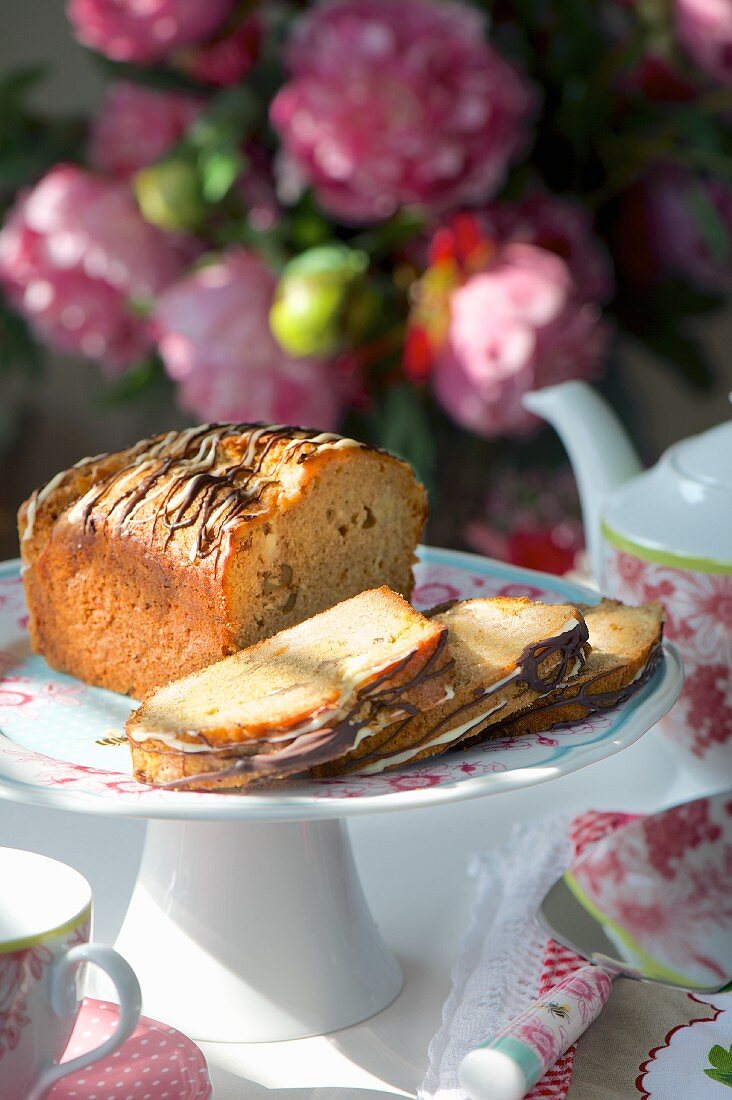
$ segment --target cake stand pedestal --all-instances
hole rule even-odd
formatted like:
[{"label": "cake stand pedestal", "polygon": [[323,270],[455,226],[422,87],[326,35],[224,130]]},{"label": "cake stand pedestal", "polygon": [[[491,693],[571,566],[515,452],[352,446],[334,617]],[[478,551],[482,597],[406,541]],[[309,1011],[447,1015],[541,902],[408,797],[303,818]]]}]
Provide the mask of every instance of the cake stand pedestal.
[{"label": "cake stand pedestal", "polygon": [[116,946],[134,968],[141,983],[145,1013],[167,1022],[197,1040],[248,1042],[285,1040],[327,1032],[359,1022],[386,1007],[399,993],[402,983],[401,967],[383,942],[366,903],[355,866],[343,819],[272,823],[244,821],[149,821],[140,872]]}]

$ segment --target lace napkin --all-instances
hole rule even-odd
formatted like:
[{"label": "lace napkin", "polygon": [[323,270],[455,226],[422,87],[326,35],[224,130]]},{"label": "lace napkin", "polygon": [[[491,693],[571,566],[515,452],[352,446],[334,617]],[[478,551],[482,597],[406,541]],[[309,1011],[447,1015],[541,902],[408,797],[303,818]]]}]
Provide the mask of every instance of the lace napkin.
[{"label": "lace napkin", "polygon": [[[573,820],[563,815],[517,825],[505,846],[474,858],[469,869],[476,880],[476,899],[452,974],[452,990],[443,1008],[442,1027],[430,1044],[428,1070],[418,1100],[467,1100],[457,1078],[458,1066],[466,1053],[584,961],[546,938],[534,918],[545,892],[579,852],[631,819],[626,814],[588,813]],[[722,1100],[720,1085],[732,1086],[732,992],[702,998],[650,984],[619,981],[599,1020],[529,1093],[530,1100],[624,1100],[634,1096],[643,1100],[678,1100],[682,1096],[702,1100]]]},{"label": "lace napkin", "polygon": [[427,1077],[418,1093],[419,1100],[464,1100],[465,1094],[458,1083],[458,1066],[467,1052],[525,1008],[536,995],[541,977],[547,941],[534,918],[544,894],[571,861],[572,851],[569,835],[569,816],[517,824],[505,845],[473,859],[468,871],[476,880],[476,898],[467,931],[464,936],[452,974],[452,990],[443,1008],[441,1027],[429,1046]]}]

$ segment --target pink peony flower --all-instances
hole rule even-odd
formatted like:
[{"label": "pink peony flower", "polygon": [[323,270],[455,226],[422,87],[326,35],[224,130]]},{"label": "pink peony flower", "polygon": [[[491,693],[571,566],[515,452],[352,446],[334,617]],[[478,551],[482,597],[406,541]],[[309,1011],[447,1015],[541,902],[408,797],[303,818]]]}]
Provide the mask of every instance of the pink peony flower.
[{"label": "pink peony flower", "polygon": [[449,325],[446,340],[436,359],[434,378],[435,395],[448,413],[462,426],[482,436],[526,435],[539,423],[521,405],[521,396],[531,389],[573,378],[591,378],[599,373],[607,335],[596,306],[578,297],[567,264],[554,254],[530,244],[508,243],[499,248],[485,271],[474,275],[451,294]]},{"label": "pink peony flower", "polygon": [[168,374],[178,385],[181,406],[204,420],[267,421],[327,429],[335,427],[343,402],[336,377],[326,363],[320,360],[295,358],[284,353],[271,334],[268,318],[277,279],[259,256],[239,247],[224,253],[218,261],[186,275],[159,297],[155,313],[155,326],[161,354]]},{"label": "pink peony flower", "polygon": [[79,41],[84,45],[116,61],[146,64],[165,59],[174,49],[207,41],[234,9],[236,0],[135,0],[68,0],[67,13]]},{"label": "pink peony flower", "polygon": [[481,16],[465,4],[441,0],[332,0],[321,3],[300,19],[285,56],[291,78],[278,92],[271,107],[271,120],[281,136],[285,153],[282,174],[294,173],[313,185],[324,209],[347,222],[366,222],[384,219],[404,204],[421,204],[434,211],[491,197],[500,185],[509,163],[525,142],[527,116],[534,102],[528,83],[484,40]]},{"label": "pink peony flower", "polygon": [[119,81],[109,86],[99,113],[92,124],[90,139],[90,158],[93,165],[105,173],[126,179],[139,169],[148,166],[160,158],[180,140],[205,107],[203,100],[193,95],[151,89],[128,81]]},{"label": "pink peony flower", "polygon": [[181,51],[174,58],[174,66],[202,83],[217,87],[221,87],[236,83],[244,77],[258,56],[262,35],[261,19],[256,13],[243,19],[237,26],[219,36],[212,42]]},{"label": "pink peony flower", "polygon": [[605,248],[593,232],[592,220],[587,210],[575,202],[543,194],[534,194],[517,203],[500,203],[488,208],[486,214],[487,230],[503,241],[518,241],[536,245],[558,255],[567,262],[578,291],[589,300],[605,301],[613,295],[614,283],[610,260]]},{"label": "pink peony flower", "polygon": [[732,187],[722,180],[698,177],[681,168],[669,167],[655,172],[644,184],[644,203],[650,250],[658,266],[663,270],[683,276],[701,287],[716,291],[730,286],[732,266]]},{"label": "pink peony flower", "polygon": [[728,0],[675,0],[675,17],[679,39],[686,50],[702,71],[714,79],[727,84],[732,83],[732,3]]},{"label": "pink peony flower", "polygon": [[116,370],[139,358],[151,346],[148,323],[132,305],[147,300],[179,274],[188,258],[181,246],[143,220],[125,184],[100,178],[76,166],[59,165],[52,169],[33,189],[20,195],[0,232],[0,281],[12,301],[43,341],[62,351],[85,354]]}]

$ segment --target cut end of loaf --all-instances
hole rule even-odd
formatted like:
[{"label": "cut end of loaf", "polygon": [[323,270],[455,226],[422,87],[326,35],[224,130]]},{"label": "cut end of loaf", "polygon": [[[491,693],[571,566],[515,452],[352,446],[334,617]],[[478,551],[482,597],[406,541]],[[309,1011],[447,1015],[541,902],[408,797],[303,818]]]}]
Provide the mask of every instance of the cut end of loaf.
[{"label": "cut end of loaf", "polygon": [[34,493],[21,508],[19,519],[32,647],[53,667],[90,683],[138,698],[167,681],[200,668],[306,618],[366,588],[386,584],[408,597],[411,590],[414,555],[426,515],[425,494],[408,465],[376,449],[332,434],[257,425],[208,425],[152,437],[127,450],[83,460]]}]

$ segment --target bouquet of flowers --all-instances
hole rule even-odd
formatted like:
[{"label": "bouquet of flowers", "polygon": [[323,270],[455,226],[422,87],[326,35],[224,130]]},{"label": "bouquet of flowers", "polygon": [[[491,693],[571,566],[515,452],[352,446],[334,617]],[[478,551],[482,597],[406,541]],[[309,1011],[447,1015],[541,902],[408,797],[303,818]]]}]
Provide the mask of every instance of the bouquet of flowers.
[{"label": "bouquet of flowers", "polygon": [[103,63],[110,82],[92,120],[42,120],[26,103],[37,72],[12,73],[0,87],[0,200],[4,211],[0,239],[0,347],[5,363],[35,358],[39,344],[88,358],[109,376],[114,393],[142,398],[147,387],[167,381],[179,406],[197,420],[267,420],[331,429],[342,425],[407,456],[428,476],[445,423],[479,439],[529,439],[539,425],[520,403],[525,391],[569,378],[600,378],[616,335],[642,342],[695,386],[709,379],[709,367],[688,323],[726,299],[732,282],[732,4],[727,0],[556,0],[318,0],[314,3],[258,3],[248,0],[67,0],[70,32]]}]

